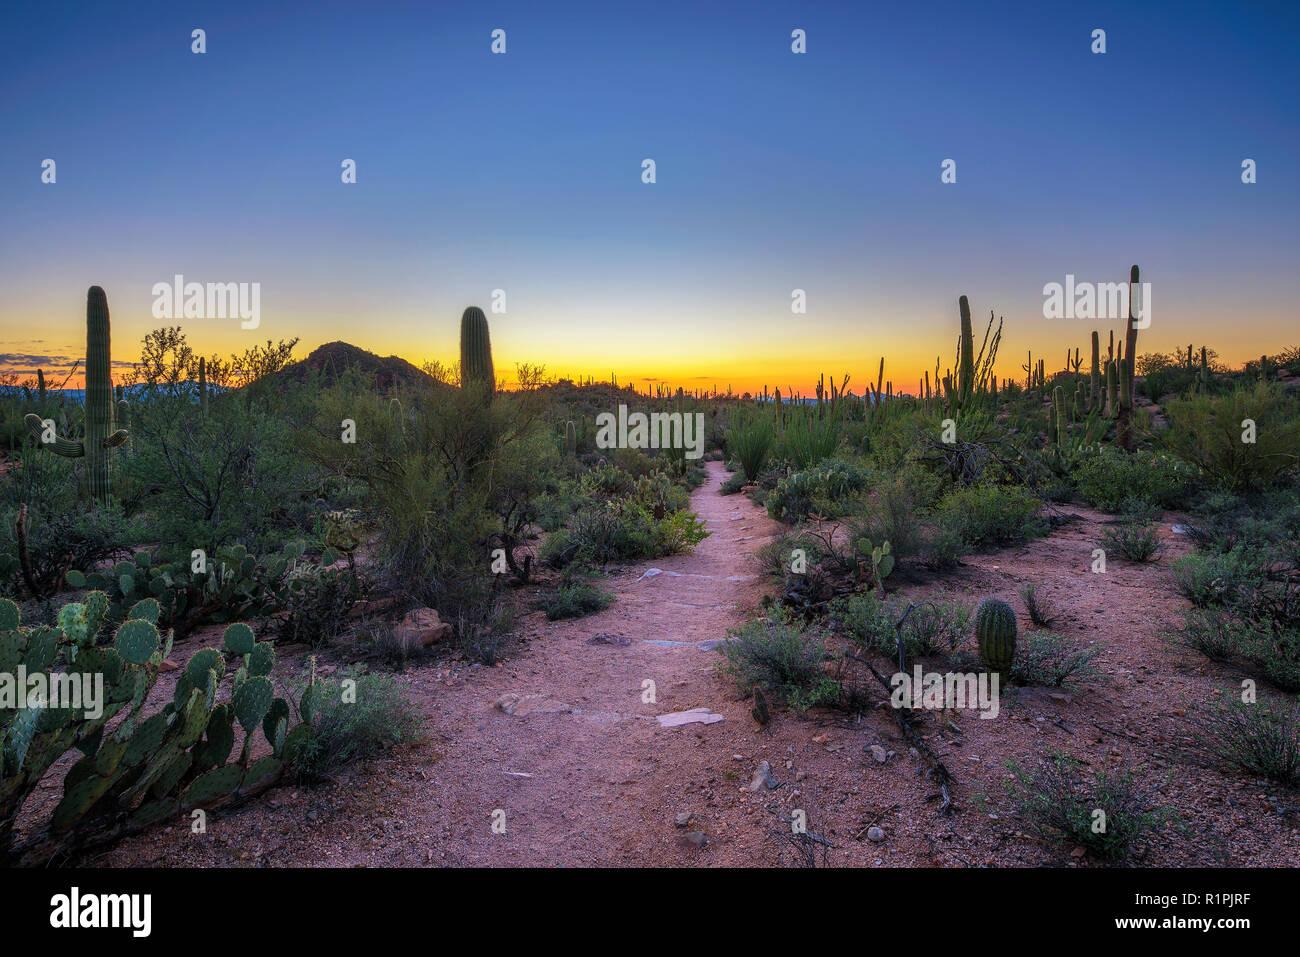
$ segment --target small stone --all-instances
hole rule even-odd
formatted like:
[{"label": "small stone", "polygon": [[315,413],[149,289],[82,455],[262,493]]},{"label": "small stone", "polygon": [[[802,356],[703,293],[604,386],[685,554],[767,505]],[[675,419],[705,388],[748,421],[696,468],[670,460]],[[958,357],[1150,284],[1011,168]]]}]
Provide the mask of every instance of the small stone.
[{"label": "small stone", "polygon": [[873,758],[879,763],[885,763],[888,758],[886,751],[883,747],[877,744],[869,745],[869,750]]},{"label": "small stone", "polygon": [[707,834],[702,831],[691,831],[679,836],[679,840],[686,848],[698,850],[703,848],[708,842]]},{"label": "small stone", "polygon": [[684,827],[691,821],[694,816],[691,812],[679,812],[675,818],[675,823],[677,827]]},{"label": "small stone", "polygon": [[873,826],[868,829],[867,836],[870,841],[874,843],[882,843],[885,839],[885,832],[878,826]]}]

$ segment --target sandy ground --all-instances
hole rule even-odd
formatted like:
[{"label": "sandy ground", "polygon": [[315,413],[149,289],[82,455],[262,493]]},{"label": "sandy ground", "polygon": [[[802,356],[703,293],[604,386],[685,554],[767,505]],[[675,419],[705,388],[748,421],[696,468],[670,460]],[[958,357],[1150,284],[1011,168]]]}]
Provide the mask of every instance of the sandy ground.
[{"label": "sandy ground", "polygon": [[[565,866],[722,866],[791,864],[798,856],[780,819],[804,811],[808,829],[823,839],[816,863],[837,866],[1095,865],[1087,855],[1028,837],[1004,794],[1008,759],[1030,764],[1046,748],[1067,749],[1093,765],[1134,767],[1182,817],[1182,831],[1152,846],[1140,862],[1148,866],[1201,865],[1297,866],[1300,856],[1294,796],[1264,783],[1198,766],[1181,755],[1189,708],[1237,686],[1243,676],[1165,644],[1156,634],[1185,604],[1173,589],[1167,564],[1185,546],[1162,525],[1169,546],[1157,565],[1137,566],[1112,558],[1106,575],[1089,571],[1104,516],[1071,507],[1082,518],[1025,547],[969,558],[965,567],[944,578],[901,583],[903,593],[977,600],[996,594],[1021,609],[1021,633],[1029,627],[1016,592],[1030,581],[1060,614],[1052,630],[1105,646],[1099,662],[1106,679],[1081,693],[1024,689],[990,722],[969,711],[925,720],[926,741],[953,773],[956,814],[940,816],[924,761],[910,752],[888,713],[775,712],[768,729],[760,729],[709,644],[752,615],[767,590],[752,555],[781,528],[743,496],[717,493],[726,473],[716,461],[692,502],[711,534],[693,553],[622,568],[605,583],[619,598],[608,610],[581,620],[552,623],[536,612],[521,621],[522,641],[511,659],[493,668],[444,661],[412,668],[398,676],[427,717],[427,739],[347,769],[331,785],[276,788],[241,810],[210,816],[206,834],[192,834],[187,821],[145,833],[80,862],[100,866]],[[725,720],[663,729],[655,716],[706,707]],[[749,790],[758,762],[768,761],[778,787]],[[193,639],[173,655],[181,663],[203,643]],[[886,750],[884,764],[872,756],[872,744]]]}]

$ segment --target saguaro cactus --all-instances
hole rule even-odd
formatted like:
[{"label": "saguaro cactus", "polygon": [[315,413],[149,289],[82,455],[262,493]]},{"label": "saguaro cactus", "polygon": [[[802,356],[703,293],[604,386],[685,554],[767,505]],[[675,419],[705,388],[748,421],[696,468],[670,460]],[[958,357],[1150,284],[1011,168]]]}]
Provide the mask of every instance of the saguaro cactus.
[{"label": "saguaro cactus", "polygon": [[208,401],[208,394],[206,376],[206,362],[204,357],[200,357],[199,361],[198,376],[198,390],[200,413],[201,418],[206,419],[207,415]]},{"label": "saguaro cactus", "polygon": [[575,424],[572,420],[566,421],[566,452],[570,455],[576,454],[577,444],[577,438]]},{"label": "saguaro cactus", "polygon": [[968,406],[973,393],[975,376],[972,325],[969,303],[966,296],[962,295],[959,299],[960,323],[960,349],[957,398],[956,406],[958,411]]},{"label": "saguaro cactus", "polygon": [[1099,401],[1100,370],[1099,359],[1099,335],[1097,331],[1093,331],[1091,335],[1091,345],[1092,349],[1090,375],[1089,409],[1094,410],[1098,407]]},{"label": "saguaro cactus", "polygon": [[[110,323],[106,295],[100,286],[91,286],[87,298],[87,335],[85,397],[85,438],[79,442],[57,437],[46,443],[44,423],[38,415],[28,414],[24,422],[39,442],[56,454],[72,458],[85,457],[89,493],[98,501],[106,501],[110,494],[108,451],[126,442],[129,436],[125,429],[115,429],[115,409],[110,373]],[[122,403],[125,412],[125,399]]]},{"label": "saguaro cactus", "polygon": [[462,387],[476,386],[490,393],[494,390],[495,383],[488,324],[485,316],[480,307],[471,306],[464,310],[460,330],[460,354]]},{"label": "saguaro cactus", "polygon": [[1118,424],[1118,434],[1121,446],[1126,449],[1130,449],[1133,441],[1132,422],[1137,335],[1136,323],[1138,318],[1135,300],[1141,297],[1140,269],[1136,264],[1131,267],[1129,287],[1129,317],[1127,325],[1123,356],[1118,369],[1121,377],[1121,387],[1120,412]]}]

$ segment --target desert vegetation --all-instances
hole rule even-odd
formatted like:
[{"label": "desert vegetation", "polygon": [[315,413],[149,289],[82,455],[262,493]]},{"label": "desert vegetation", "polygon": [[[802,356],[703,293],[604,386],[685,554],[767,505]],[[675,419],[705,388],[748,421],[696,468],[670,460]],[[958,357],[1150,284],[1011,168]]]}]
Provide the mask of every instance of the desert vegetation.
[{"label": "desert vegetation", "polygon": [[[744,737],[876,715],[925,774],[923,814],[945,821],[994,801],[1038,860],[1141,861],[1187,832],[1169,778],[1211,766],[1225,779],[1256,782],[1293,813],[1299,748],[1294,696],[1300,688],[1300,366],[1295,348],[1231,370],[1208,347],[1141,355],[1132,322],[1104,348],[1101,329],[1058,370],[1029,353],[1018,377],[1006,376],[1001,319],[978,331],[965,296],[958,303],[957,354],[896,389],[885,357],[859,394],[850,375],[819,380],[812,395],[776,388],[741,394],[560,379],[521,365],[507,391],[494,364],[488,318],[474,306],[461,315],[459,362],[422,368],[336,342],[295,361],[296,340],[272,342],[229,357],[198,354],[179,326],[151,331],[128,373],[114,383],[107,294],[90,288],[83,390],[11,379],[0,393],[0,672],[40,677],[40,688],[103,677],[103,706],[95,716],[28,697],[0,699],[0,856],[18,865],[72,860],[198,810],[232,814],[273,789],[317,790],[360,761],[414,762],[441,732],[438,689],[479,683],[595,632],[582,646],[687,645],[678,633],[623,634],[647,607],[636,588],[658,576],[740,582],[757,575],[760,594],[733,617],[714,599],[679,603],[714,641],[711,701],[737,701]],[[1116,683],[1139,667],[1199,676],[1181,684],[1184,741],[1158,774],[1147,761],[1095,762],[1075,735],[1055,745],[989,730],[1029,719],[1043,701],[1070,703],[1054,722],[1114,726]],[[602,419],[622,407],[701,423],[701,458],[681,445],[614,447],[602,439]],[[1081,589],[1092,606],[1120,602],[1129,587],[1160,595],[1169,609],[1139,661],[1126,635],[1080,620]],[[898,675],[965,677],[996,696],[991,721],[922,690],[898,699]],[[1060,599],[1025,559],[1054,549],[1051,568],[1071,584]],[[975,738],[992,778],[969,775],[955,748]],[[709,547],[709,572],[673,562]],[[520,696],[502,695],[495,711],[521,715]],[[895,752],[867,742],[869,758],[885,766]]]}]

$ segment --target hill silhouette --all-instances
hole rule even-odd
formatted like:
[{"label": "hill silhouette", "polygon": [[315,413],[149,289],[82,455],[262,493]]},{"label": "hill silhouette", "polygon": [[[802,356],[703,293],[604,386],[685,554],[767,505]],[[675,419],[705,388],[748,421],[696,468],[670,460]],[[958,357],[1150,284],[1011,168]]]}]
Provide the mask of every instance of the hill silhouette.
[{"label": "hill silhouette", "polygon": [[274,380],[303,381],[313,372],[318,373],[326,382],[334,382],[348,369],[356,369],[371,379],[373,387],[380,392],[399,385],[422,384],[426,385],[435,382],[433,378],[406,360],[394,355],[383,357],[346,342],[335,341],[319,346],[303,359],[293,362],[270,378]]}]

